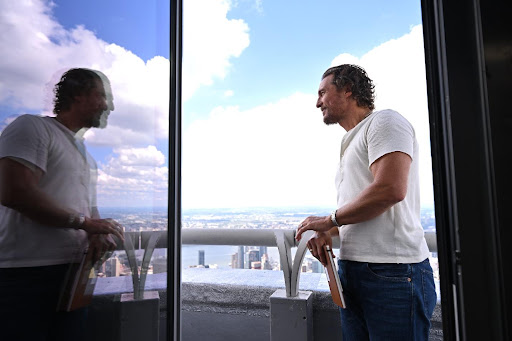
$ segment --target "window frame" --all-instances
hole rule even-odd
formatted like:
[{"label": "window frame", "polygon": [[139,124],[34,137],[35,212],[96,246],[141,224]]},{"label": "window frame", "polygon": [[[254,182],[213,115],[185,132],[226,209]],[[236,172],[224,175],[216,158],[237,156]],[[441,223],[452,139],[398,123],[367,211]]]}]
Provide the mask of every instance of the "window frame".
[{"label": "window frame", "polygon": [[487,62],[484,47],[487,39],[493,39],[492,35],[484,38],[482,20],[481,3],[477,0],[462,2],[454,2],[439,0],[422,0],[422,6],[432,153],[437,240],[439,255],[444,340],[508,340],[507,308],[506,299],[511,290],[506,287],[503,272],[506,243],[500,234],[500,225],[498,207],[500,203],[497,193],[501,190],[496,184],[496,161],[493,154],[501,147],[492,144],[494,131],[491,122],[500,112],[491,112],[489,106],[488,82],[494,82],[486,73]]},{"label": "window frame", "polygon": [[166,327],[167,335],[166,340],[181,340],[181,120],[182,116],[181,107],[182,61],[182,0],[170,0],[170,75],[169,118],[169,181],[168,223],[167,274],[167,323]]}]

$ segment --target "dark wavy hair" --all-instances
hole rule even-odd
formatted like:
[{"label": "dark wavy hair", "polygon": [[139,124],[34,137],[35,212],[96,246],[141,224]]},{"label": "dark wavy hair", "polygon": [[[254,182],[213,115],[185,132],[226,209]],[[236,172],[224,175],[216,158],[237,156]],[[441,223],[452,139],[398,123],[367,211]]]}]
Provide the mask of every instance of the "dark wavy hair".
[{"label": "dark wavy hair", "polygon": [[62,111],[70,109],[75,97],[87,93],[96,86],[96,80],[102,82],[102,80],[98,74],[93,70],[82,68],[74,68],[65,72],[60,79],[60,80],[55,86],[53,91],[55,96],[54,101],[54,107],[53,112],[57,115]]},{"label": "dark wavy hair", "polygon": [[368,76],[365,70],[357,65],[347,64],[343,64],[338,66],[332,67],[326,70],[322,76],[323,79],[332,74],[333,76],[333,83],[337,88],[339,90],[346,88],[346,90],[352,92],[352,96],[356,101],[358,106],[362,107],[366,107],[371,110],[375,109],[374,102],[375,98],[373,81]]}]

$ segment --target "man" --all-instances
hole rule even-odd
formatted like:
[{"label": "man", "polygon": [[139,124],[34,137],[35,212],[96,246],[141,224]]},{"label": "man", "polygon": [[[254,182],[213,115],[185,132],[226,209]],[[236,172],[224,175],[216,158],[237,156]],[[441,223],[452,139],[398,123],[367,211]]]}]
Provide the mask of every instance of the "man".
[{"label": "man", "polygon": [[307,244],[312,254],[326,265],[326,259],[322,251],[324,245],[332,245],[331,236],[339,234],[341,244],[338,265],[346,303],[346,309],[340,309],[343,340],[428,340],[431,316],[436,303],[436,296],[432,270],[428,261],[429,252],[420,221],[418,146],[413,127],[404,117],[392,110],[374,111],[374,85],[364,70],[358,66],[346,64],[330,68],[323,74],[318,93],[317,107],[321,109],[325,124],[338,124],[347,131],[342,140],[339,167],[336,175],[337,197],[337,208],[329,217],[308,217],[299,226],[296,237],[300,241],[302,233],[308,230],[317,231]]},{"label": "man", "polygon": [[116,246],[112,236],[124,240],[121,226],[110,219],[100,219],[96,203],[96,164],[85,148],[82,137],[84,129],[102,126],[103,119],[113,108],[108,80],[101,72],[87,69],[71,69],[64,73],[55,88],[54,112],[57,117],[41,117],[30,115],[21,115],[5,128],[0,137],[0,329],[4,340],[79,340],[83,333],[86,308],[70,312],[56,312],[59,298],[70,264],[78,261],[77,256],[82,254],[90,242],[109,250]]}]

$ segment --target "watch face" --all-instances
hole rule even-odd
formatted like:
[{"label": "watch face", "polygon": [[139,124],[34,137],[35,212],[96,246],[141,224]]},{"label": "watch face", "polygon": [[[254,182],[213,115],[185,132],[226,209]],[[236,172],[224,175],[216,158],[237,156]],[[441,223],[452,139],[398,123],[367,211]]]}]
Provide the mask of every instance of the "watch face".
[{"label": "watch face", "polygon": [[79,217],[79,225],[81,226],[85,221],[85,216],[84,214],[80,214]]}]

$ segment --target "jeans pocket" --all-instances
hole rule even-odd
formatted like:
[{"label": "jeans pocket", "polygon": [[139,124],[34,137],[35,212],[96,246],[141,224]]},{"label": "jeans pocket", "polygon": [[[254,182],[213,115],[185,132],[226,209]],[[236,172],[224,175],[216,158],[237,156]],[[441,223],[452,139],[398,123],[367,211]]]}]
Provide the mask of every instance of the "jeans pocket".
[{"label": "jeans pocket", "polygon": [[380,279],[391,281],[400,282],[410,282],[412,269],[410,264],[404,264],[382,263],[367,263],[367,267],[370,273],[374,276]]}]

